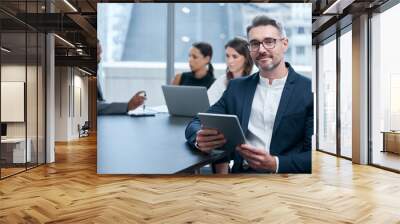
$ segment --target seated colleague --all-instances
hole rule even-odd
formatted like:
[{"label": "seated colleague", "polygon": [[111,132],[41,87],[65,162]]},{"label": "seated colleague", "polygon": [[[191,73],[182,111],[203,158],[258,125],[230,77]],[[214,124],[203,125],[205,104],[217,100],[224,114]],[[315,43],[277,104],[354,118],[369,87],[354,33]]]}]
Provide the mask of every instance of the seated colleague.
[{"label": "seated colleague", "polygon": [[[227,66],[226,74],[219,77],[212,85],[208,91],[208,95],[211,106],[218,101],[221,97],[226,88],[229,81],[233,79],[242,77],[247,76],[251,73],[253,66],[253,61],[250,55],[250,53],[247,42],[244,38],[236,37],[226,43],[225,48],[225,58]],[[227,164],[223,163],[222,164],[217,161],[214,165],[215,171],[217,173],[228,173],[228,168]]]},{"label": "seated colleague", "polygon": [[[135,109],[144,103],[145,97],[144,95],[144,91],[140,91],[135,94],[134,95],[128,102],[106,102],[104,99],[102,92],[100,83],[101,75],[99,74],[97,78],[97,111],[98,115],[122,114],[126,114],[129,110],[131,110]],[[101,59],[101,46],[97,40],[97,62],[99,63]]]},{"label": "seated colleague", "polygon": [[214,73],[214,69],[211,63],[212,53],[212,48],[210,44],[203,42],[196,42],[198,43],[193,43],[189,53],[189,65],[192,72],[185,72],[181,74],[177,74],[172,82],[173,85],[203,86],[208,89],[212,84],[215,80]]},{"label": "seated colleague", "polygon": [[239,37],[235,37],[235,38],[227,42],[225,46],[225,58],[227,66],[226,74],[219,77],[212,85],[208,91],[207,91],[210,103],[212,105],[218,101],[224,92],[229,81],[236,78],[247,76],[251,73],[253,66],[253,62],[248,48],[248,44],[246,40]]},{"label": "seated colleague", "polygon": [[[246,144],[239,145],[233,153],[234,164],[232,168],[232,173],[249,172],[305,173],[311,173],[311,138],[313,131],[313,96],[311,90],[311,80],[297,73],[290,65],[284,61],[284,55],[288,48],[288,40],[281,24],[275,20],[265,16],[257,16],[253,20],[251,25],[247,28],[247,35],[252,59],[259,68],[259,72],[245,78],[235,79],[230,81],[226,90],[220,100],[208,109],[209,113],[231,114],[237,115],[248,141]],[[223,135],[215,130],[202,128],[199,118],[194,118],[187,126],[185,133],[188,143],[205,153],[209,153],[213,149],[223,147],[226,141]]]},{"label": "seated colleague", "polygon": [[144,91],[140,91],[135,94],[128,102],[106,102],[103,97],[100,88],[99,84],[98,83],[98,88],[97,107],[97,111],[98,115],[102,115],[121,114],[125,114],[129,111],[135,109],[144,103],[145,98],[144,93]]}]

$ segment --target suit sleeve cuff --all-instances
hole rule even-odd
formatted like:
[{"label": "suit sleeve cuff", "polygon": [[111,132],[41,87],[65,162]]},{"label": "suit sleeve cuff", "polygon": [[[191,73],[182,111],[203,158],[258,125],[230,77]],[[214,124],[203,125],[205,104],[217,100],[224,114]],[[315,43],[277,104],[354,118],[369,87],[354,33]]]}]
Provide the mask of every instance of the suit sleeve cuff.
[{"label": "suit sleeve cuff", "polygon": [[276,168],[275,173],[278,173],[279,169],[279,158],[276,156],[274,156],[276,163]]},{"label": "suit sleeve cuff", "polygon": [[198,145],[197,141],[195,141],[194,145],[196,149],[197,149],[201,150],[200,149]]}]

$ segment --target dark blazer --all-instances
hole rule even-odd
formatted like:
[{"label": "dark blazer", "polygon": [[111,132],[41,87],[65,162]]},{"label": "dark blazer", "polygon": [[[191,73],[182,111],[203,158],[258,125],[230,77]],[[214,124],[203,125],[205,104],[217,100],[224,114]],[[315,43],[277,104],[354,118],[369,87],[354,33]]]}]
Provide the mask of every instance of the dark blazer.
[{"label": "dark blazer", "polygon": [[97,84],[97,114],[100,115],[123,115],[127,113],[128,111],[128,103],[126,102],[107,102],[104,100],[101,86],[98,81]]},{"label": "dark blazer", "polygon": [[[285,63],[289,70],[288,76],[284,87],[275,119],[270,147],[270,154],[279,157],[279,173],[311,173],[311,151],[313,128],[313,95],[311,89],[311,80],[295,72],[289,63]],[[248,135],[248,126],[252,103],[259,79],[259,74],[258,72],[250,76],[232,80],[230,81],[226,90],[220,100],[209,108],[207,112],[211,113],[230,114],[237,115],[246,136]],[[194,147],[197,132],[201,125],[199,120],[196,116],[188,125],[186,129],[185,134],[188,143]],[[236,151],[233,153],[234,165],[231,171],[235,173],[243,172],[243,158]]]}]

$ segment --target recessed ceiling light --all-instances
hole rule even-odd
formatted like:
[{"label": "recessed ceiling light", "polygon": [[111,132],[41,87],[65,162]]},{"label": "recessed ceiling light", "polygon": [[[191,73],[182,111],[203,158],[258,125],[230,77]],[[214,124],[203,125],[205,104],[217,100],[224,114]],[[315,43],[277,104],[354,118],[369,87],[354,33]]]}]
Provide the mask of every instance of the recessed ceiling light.
[{"label": "recessed ceiling light", "polygon": [[325,10],[324,11],[322,14],[342,14],[344,9],[354,2],[354,0],[336,0]]},{"label": "recessed ceiling light", "polygon": [[75,45],[74,45],[65,39],[60,36],[56,34],[53,35],[65,43],[73,48],[75,48]]},{"label": "recessed ceiling light", "polygon": [[78,71],[79,70],[84,73],[91,76],[92,74],[87,71],[82,69],[78,67]]},{"label": "recessed ceiling light", "polygon": [[69,2],[67,1],[69,0],[64,0],[64,1],[73,11],[78,12],[78,10]]},{"label": "recessed ceiling light", "polygon": [[191,39],[187,36],[182,36],[181,39],[183,42],[189,42],[190,40]]},{"label": "recessed ceiling light", "polygon": [[183,7],[182,10],[183,13],[188,14],[189,14],[191,10],[187,7]]},{"label": "recessed ceiling light", "polygon": [[0,48],[2,52],[3,51],[7,53],[10,53],[12,51],[6,48],[2,47]]}]

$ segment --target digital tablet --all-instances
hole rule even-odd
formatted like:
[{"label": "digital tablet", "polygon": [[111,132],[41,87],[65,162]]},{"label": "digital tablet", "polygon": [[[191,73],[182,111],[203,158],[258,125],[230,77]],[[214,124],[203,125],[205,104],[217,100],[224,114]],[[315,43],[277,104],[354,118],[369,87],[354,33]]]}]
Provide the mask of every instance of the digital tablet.
[{"label": "digital tablet", "polygon": [[204,128],[208,128],[215,129],[222,133],[227,141],[227,142],[224,148],[234,150],[237,145],[244,144],[246,140],[244,133],[241,127],[238,119],[236,115],[219,114],[207,113],[198,113],[198,116]]}]

